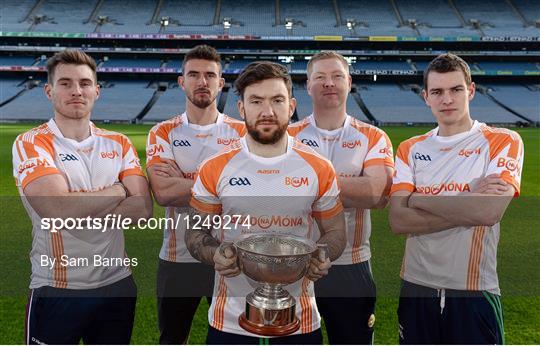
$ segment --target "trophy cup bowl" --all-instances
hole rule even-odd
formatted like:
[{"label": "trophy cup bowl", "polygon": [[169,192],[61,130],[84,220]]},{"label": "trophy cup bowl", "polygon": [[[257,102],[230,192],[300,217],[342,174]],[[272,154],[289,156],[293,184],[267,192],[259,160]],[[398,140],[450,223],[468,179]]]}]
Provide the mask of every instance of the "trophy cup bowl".
[{"label": "trophy cup bowl", "polygon": [[312,254],[317,251],[317,244],[311,240],[287,235],[267,234],[242,236],[234,242],[237,255],[238,265],[242,272],[250,279],[257,283],[257,288],[246,297],[246,304],[245,311],[239,318],[239,326],[252,333],[267,336],[283,336],[293,333],[299,329],[300,323],[295,314],[296,300],[282,287],[296,282],[306,275]]}]

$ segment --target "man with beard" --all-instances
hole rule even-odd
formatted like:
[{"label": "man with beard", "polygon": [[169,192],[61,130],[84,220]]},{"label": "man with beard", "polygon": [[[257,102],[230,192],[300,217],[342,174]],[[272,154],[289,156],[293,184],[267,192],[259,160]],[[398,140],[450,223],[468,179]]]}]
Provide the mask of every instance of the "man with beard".
[{"label": "man with beard", "polygon": [[[130,265],[137,265],[135,259],[127,258],[122,229],[111,228],[106,222],[113,214],[134,220],[151,217],[152,203],[147,181],[142,171],[136,151],[128,138],[122,134],[97,128],[90,120],[92,109],[101,91],[97,82],[95,61],[81,50],[65,50],[57,53],[47,61],[48,80],[44,91],[54,107],[54,117],[44,124],[18,136],[13,146],[13,158],[14,176],[24,205],[33,223],[31,259],[32,271],[25,332],[27,344],[78,344],[82,340],[86,344],[129,344],[135,315],[136,287],[131,274]],[[112,260],[113,265],[104,265],[102,259]],[[49,228],[53,219],[58,226]],[[78,224],[77,228],[69,227],[74,222]],[[57,223],[63,221],[65,228]]]},{"label": "man with beard", "polygon": [[338,176],[339,185],[348,187],[342,190],[340,197],[345,208],[347,245],[341,257],[333,263],[334,267],[328,276],[316,282],[315,287],[318,308],[324,320],[330,344],[371,344],[373,340],[375,317],[376,287],[371,272],[370,260],[371,256],[370,243],[371,226],[370,209],[384,208],[388,200],[387,196],[392,182],[393,165],[392,146],[388,136],[381,130],[369,124],[364,123],[346,113],[346,103],[352,84],[348,63],[342,55],[332,51],[323,51],[313,56],[308,63],[307,88],[313,104],[313,114],[290,126],[288,132],[331,161]]},{"label": "man with beard", "polygon": [[[239,113],[245,121],[248,134],[225,150],[206,160],[201,166],[193,188],[192,209],[190,216],[204,219],[220,215],[249,220],[250,224],[246,226],[219,227],[214,238],[210,227],[193,228],[186,231],[186,244],[193,257],[214,267],[216,271],[213,300],[209,313],[209,330],[206,342],[212,344],[322,344],[319,315],[313,294],[313,282],[328,273],[331,261],[339,257],[345,245],[344,218],[335,173],[330,162],[288,135],[286,130],[297,101],[292,98],[292,81],[285,68],[279,64],[268,62],[257,62],[249,64],[234,83],[240,98],[238,102]],[[236,262],[236,256],[227,246],[218,251],[220,244],[233,241],[243,233],[255,234],[269,232],[278,235],[292,235],[310,239],[312,216],[316,221],[321,233],[318,243],[327,244],[329,258],[313,257],[306,277],[286,288],[297,301],[296,315],[300,322],[298,330],[292,335],[273,338],[269,340],[242,328],[239,324],[239,318],[245,307],[245,298],[253,289],[244,275],[238,275],[240,271]]]},{"label": "man with beard", "polygon": [[185,216],[197,166],[206,158],[245,134],[244,124],[217,111],[217,97],[224,84],[224,80],[221,76],[221,57],[214,48],[204,45],[193,47],[185,56],[182,67],[182,76],[178,76],[178,82],[186,95],[186,112],[154,126],[149,133],[147,145],[147,171],[153,193],[158,204],[166,207],[166,217],[170,220],[174,220],[175,225],[167,223],[164,230],[164,238],[159,257],[157,281],[158,317],[161,344],[178,344],[187,343],[192,320],[202,296],[210,297],[212,293],[214,271],[212,267],[198,262],[187,251],[184,241],[185,223],[176,221]]}]

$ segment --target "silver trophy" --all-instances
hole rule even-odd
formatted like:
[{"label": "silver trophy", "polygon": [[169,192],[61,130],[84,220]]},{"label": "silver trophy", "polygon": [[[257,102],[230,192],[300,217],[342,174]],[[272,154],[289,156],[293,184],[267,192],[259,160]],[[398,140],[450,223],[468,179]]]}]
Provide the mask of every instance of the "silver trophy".
[{"label": "silver trophy", "polygon": [[[312,255],[317,251],[318,247],[316,243],[308,239],[275,234],[259,234],[242,236],[233,243],[237,256],[238,266],[247,277],[252,280],[251,284],[256,287],[255,291],[250,293],[246,298],[245,312],[239,316],[239,325],[246,330],[255,334],[267,336],[283,336],[293,333],[299,329],[300,323],[295,313],[296,301],[283,286],[295,283],[306,275]],[[323,246],[322,256],[327,255]]]}]

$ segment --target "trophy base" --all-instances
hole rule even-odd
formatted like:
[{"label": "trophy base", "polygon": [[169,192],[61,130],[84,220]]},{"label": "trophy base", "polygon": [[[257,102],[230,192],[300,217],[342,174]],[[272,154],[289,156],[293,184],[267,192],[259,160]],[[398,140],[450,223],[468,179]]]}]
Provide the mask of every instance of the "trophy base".
[{"label": "trophy base", "polygon": [[300,323],[298,318],[294,317],[294,320],[290,323],[286,325],[277,326],[269,325],[263,325],[254,323],[246,318],[246,314],[242,313],[239,317],[239,325],[245,330],[254,334],[265,336],[286,336],[295,332],[300,328]]}]

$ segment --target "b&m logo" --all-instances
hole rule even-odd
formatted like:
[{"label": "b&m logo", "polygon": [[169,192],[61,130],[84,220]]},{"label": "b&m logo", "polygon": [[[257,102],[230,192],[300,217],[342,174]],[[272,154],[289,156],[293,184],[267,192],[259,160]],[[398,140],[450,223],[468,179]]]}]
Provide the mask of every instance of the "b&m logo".
[{"label": "b&m logo", "polygon": [[131,160],[130,159],[129,164],[131,164],[135,166],[139,167],[141,166],[140,161],[138,158],[135,158]]},{"label": "b&m logo", "polygon": [[109,159],[113,159],[120,156],[116,150],[112,150],[114,151],[105,152],[101,152],[100,155],[102,158]]},{"label": "b&m logo", "polygon": [[67,161],[78,161],[78,159],[75,155],[71,154],[67,154],[59,153],[59,156],[62,162]]},{"label": "b&m logo", "polygon": [[191,145],[189,141],[185,140],[174,140],[173,142],[173,146],[178,147],[191,147]]},{"label": "b&m logo", "polygon": [[386,147],[379,150],[379,152],[380,154],[384,154],[389,157],[392,157],[393,155],[393,151],[391,147]]},{"label": "b&m logo", "polygon": [[242,177],[233,177],[229,179],[229,184],[232,186],[246,186],[251,185],[250,180],[249,182],[248,178]]},{"label": "b&m logo", "polygon": [[308,177],[285,177],[285,185],[287,186],[291,186],[297,188],[303,185],[308,186],[309,184]]},{"label": "b&m logo", "polygon": [[448,183],[433,184],[429,186],[420,186],[416,187],[418,192],[424,194],[437,195],[443,192],[470,192],[470,187],[468,183],[449,182]]},{"label": "b&m logo", "polygon": [[342,148],[353,149],[357,147],[361,146],[361,141],[359,140],[355,140],[357,141],[343,141],[342,144]]},{"label": "b&m logo", "polygon": [[463,156],[467,158],[474,154],[475,154],[479,155],[481,152],[481,148],[478,148],[474,149],[461,149],[459,153],[458,154],[459,156]]},{"label": "b&m logo", "polygon": [[40,166],[46,167],[50,167],[51,166],[47,159],[33,158],[31,158],[21,163],[18,167],[18,172],[19,174],[23,172],[28,169]]},{"label": "b&m logo", "polygon": [[318,143],[317,142],[313,140],[307,139],[306,140],[305,138],[301,140],[301,144],[302,143],[308,146],[313,147],[319,147]]},{"label": "b&m logo", "polygon": [[164,151],[163,145],[159,144],[161,145],[151,144],[147,149],[147,156],[153,156],[159,153],[163,153]]},{"label": "b&m logo", "polygon": [[217,144],[226,146],[239,141],[241,139],[237,138],[217,138]]},{"label": "b&m logo", "polygon": [[273,226],[276,227],[297,227],[302,225],[303,223],[302,217],[293,217],[286,215],[287,216],[277,215],[273,215],[269,216],[267,215],[263,215],[258,217],[252,216],[250,219],[250,226],[257,226],[263,229],[267,229]]},{"label": "b&m logo", "polygon": [[497,162],[497,167],[504,167],[508,170],[512,172],[517,170],[517,173],[520,174],[520,170],[518,164],[516,160],[512,159],[499,158]]},{"label": "b&m logo", "polygon": [[431,161],[431,157],[428,155],[426,155],[416,152],[414,156],[414,157],[416,160],[427,161]]}]

